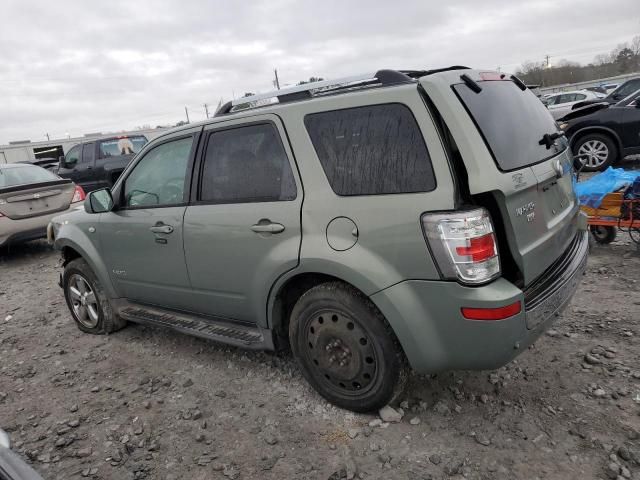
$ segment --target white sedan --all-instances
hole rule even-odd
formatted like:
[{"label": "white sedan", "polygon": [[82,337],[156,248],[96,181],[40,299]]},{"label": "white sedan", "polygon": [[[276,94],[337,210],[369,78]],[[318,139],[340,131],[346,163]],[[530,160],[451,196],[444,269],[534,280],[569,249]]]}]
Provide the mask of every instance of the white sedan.
[{"label": "white sedan", "polygon": [[603,97],[600,95],[593,91],[585,90],[578,91],[573,91],[561,92],[549,95],[542,100],[551,113],[554,119],[557,119],[562,117],[571,111],[571,107],[576,103],[587,100],[596,100]]}]

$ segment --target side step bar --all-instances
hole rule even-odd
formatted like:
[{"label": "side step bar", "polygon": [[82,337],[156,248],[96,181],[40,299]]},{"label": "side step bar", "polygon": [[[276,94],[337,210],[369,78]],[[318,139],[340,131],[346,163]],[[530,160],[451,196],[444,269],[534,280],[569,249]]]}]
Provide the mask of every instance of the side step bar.
[{"label": "side step bar", "polygon": [[272,331],[255,326],[249,326],[214,317],[204,317],[185,312],[180,312],[134,303],[119,299],[112,302],[115,310],[119,316],[128,321],[156,326],[167,327],[178,332],[248,349],[263,350],[274,350]]}]

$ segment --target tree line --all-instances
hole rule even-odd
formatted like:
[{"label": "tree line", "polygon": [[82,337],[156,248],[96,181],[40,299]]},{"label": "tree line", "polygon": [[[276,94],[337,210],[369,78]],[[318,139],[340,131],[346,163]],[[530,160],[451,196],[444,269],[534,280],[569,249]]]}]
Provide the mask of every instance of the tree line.
[{"label": "tree line", "polygon": [[620,44],[609,53],[595,56],[592,62],[585,65],[563,59],[553,66],[549,66],[546,61],[535,62],[526,60],[515,74],[526,83],[538,85],[545,87],[568,83],[574,83],[615,76],[627,73],[640,72],[640,35],[636,35],[631,41]]}]

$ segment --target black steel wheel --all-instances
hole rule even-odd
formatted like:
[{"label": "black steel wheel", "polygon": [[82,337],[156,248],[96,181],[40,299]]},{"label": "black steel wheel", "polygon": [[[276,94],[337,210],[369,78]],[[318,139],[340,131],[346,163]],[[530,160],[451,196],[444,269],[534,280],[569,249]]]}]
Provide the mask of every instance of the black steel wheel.
[{"label": "black steel wheel", "polygon": [[617,233],[616,227],[610,226],[602,226],[594,225],[590,227],[590,231],[597,243],[602,244],[606,244],[610,243],[615,240]]},{"label": "black steel wheel", "polygon": [[293,352],[300,364],[305,377],[318,392],[331,402],[341,407],[360,412],[375,410],[387,404],[402,388],[406,377],[404,356],[391,330],[380,313],[366,296],[343,283],[333,282],[314,287],[302,296],[293,309],[290,325],[290,341]]}]

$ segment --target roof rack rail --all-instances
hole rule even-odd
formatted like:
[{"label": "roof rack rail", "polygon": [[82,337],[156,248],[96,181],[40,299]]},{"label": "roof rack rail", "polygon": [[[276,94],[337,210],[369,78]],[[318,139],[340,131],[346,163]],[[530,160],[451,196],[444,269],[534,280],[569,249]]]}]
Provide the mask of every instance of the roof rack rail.
[{"label": "roof rack rail", "polygon": [[265,93],[241,98],[226,103],[219,108],[214,116],[219,116],[240,111],[262,107],[274,104],[291,102],[331,94],[365,88],[395,85],[406,83],[413,83],[417,77],[412,77],[403,71],[391,70],[380,70],[373,74],[366,74],[330,80],[327,80],[299,85]]}]

